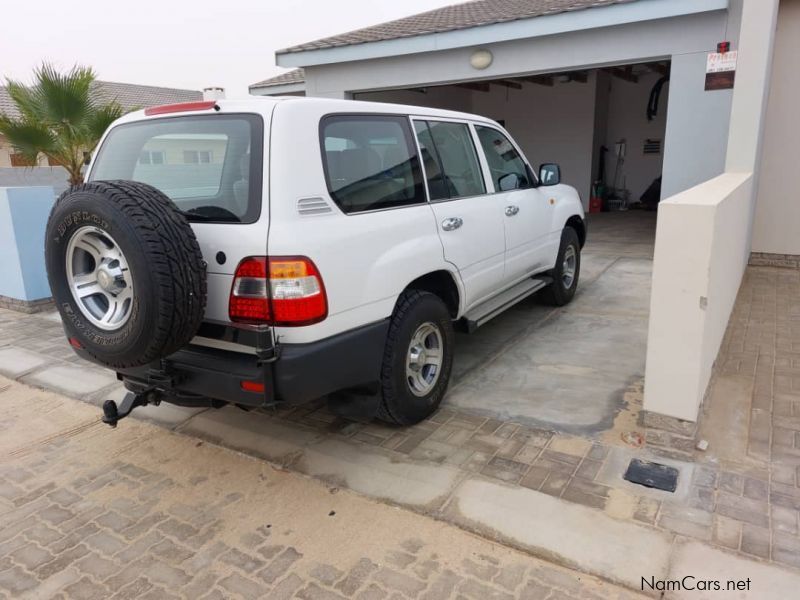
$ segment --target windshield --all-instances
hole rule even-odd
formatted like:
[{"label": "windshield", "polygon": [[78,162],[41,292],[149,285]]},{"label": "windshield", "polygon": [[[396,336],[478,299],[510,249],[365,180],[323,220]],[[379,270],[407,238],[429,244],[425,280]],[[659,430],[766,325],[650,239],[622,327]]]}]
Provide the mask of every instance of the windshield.
[{"label": "windshield", "polygon": [[261,201],[262,120],[256,115],[206,115],[202,116],[167,118],[120,125],[110,131],[98,153],[89,180],[134,180],[152,185],[171,198],[190,220],[241,223],[254,222],[259,217]]}]

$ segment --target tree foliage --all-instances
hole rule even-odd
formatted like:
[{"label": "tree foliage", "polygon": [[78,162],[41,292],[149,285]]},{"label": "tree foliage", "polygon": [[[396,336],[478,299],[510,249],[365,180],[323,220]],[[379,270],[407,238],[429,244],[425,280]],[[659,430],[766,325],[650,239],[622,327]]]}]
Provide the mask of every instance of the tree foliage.
[{"label": "tree foliage", "polygon": [[47,156],[52,164],[62,165],[68,172],[70,185],[76,185],[83,182],[82,168],[86,154],[92,151],[109,125],[126,112],[117,101],[103,101],[96,93],[94,73],[91,68],[76,66],[64,74],[50,64],[45,63],[34,71],[35,80],[33,85],[26,86],[17,81],[7,80],[7,92],[21,114],[17,118],[0,113],[0,132],[23,158],[31,164],[35,164],[40,154]]}]

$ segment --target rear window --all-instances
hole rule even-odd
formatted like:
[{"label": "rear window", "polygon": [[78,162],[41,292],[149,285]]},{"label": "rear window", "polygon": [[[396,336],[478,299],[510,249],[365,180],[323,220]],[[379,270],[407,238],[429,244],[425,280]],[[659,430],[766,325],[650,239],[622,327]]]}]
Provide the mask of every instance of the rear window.
[{"label": "rear window", "polygon": [[324,168],[329,192],[336,203],[346,213],[351,213],[398,207],[427,202],[415,146],[408,120],[404,117],[376,115],[333,115],[324,118],[321,123],[321,146]]},{"label": "rear window", "polygon": [[176,117],[119,125],[110,131],[98,153],[90,176],[90,180],[134,180],[152,185],[171,198],[190,220],[239,223],[255,222],[260,214],[263,124],[261,118],[255,115],[208,115],[192,117]]}]

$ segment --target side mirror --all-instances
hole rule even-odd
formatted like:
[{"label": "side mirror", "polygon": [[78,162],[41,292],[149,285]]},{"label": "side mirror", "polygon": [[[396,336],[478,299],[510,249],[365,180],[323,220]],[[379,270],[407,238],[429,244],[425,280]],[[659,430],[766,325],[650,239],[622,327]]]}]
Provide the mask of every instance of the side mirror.
[{"label": "side mirror", "polygon": [[521,188],[521,181],[519,175],[515,173],[507,173],[498,179],[498,183],[499,191],[509,191]]},{"label": "side mirror", "polygon": [[539,173],[539,178],[541,185],[548,186],[559,184],[561,180],[560,168],[559,165],[552,163],[545,163],[540,166]]}]

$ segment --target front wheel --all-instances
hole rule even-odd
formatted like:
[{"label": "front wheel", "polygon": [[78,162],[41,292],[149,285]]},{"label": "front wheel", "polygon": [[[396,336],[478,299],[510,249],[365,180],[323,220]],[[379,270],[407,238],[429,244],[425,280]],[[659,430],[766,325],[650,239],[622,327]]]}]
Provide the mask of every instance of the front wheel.
[{"label": "front wheel", "polygon": [[452,368],[454,336],[450,314],[442,300],[433,294],[424,291],[410,290],[403,293],[399,299],[392,317],[385,349],[381,376],[382,398],[377,416],[382,420],[397,425],[413,425],[427,418],[438,408],[446,391]]},{"label": "front wheel", "polygon": [[551,273],[554,280],[542,293],[542,298],[549,304],[556,306],[563,306],[569,303],[573,298],[577,288],[580,272],[580,242],[576,231],[570,227],[565,227],[562,233],[560,246],[555,266]]}]

